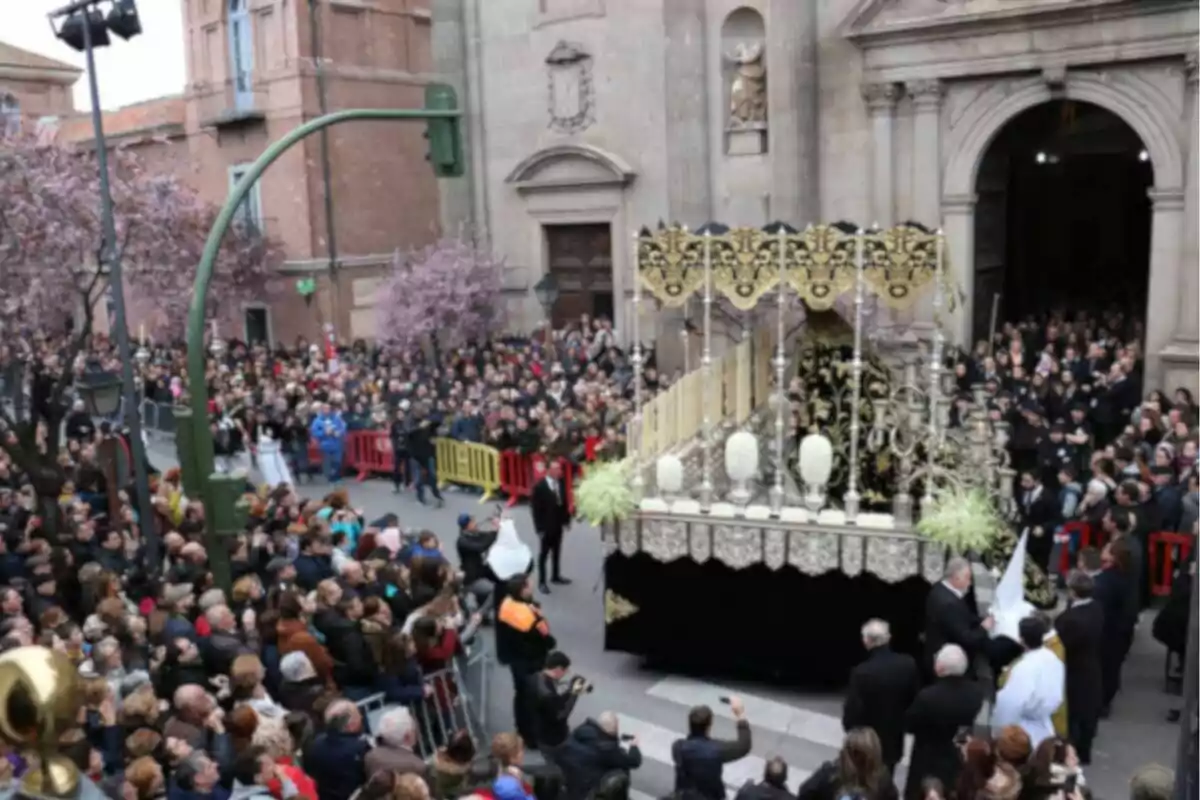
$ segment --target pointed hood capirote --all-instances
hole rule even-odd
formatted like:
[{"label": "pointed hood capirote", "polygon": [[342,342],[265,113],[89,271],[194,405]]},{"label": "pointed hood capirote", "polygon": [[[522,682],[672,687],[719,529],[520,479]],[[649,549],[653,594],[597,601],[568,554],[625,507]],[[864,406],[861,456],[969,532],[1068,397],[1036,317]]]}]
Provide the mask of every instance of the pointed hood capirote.
[{"label": "pointed hood capirote", "polygon": [[496,540],[488,551],[485,561],[498,580],[504,581],[527,572],[532,564],[533,556],[532,550],[520,540],[514,522],[509,518],[501,520]]}]

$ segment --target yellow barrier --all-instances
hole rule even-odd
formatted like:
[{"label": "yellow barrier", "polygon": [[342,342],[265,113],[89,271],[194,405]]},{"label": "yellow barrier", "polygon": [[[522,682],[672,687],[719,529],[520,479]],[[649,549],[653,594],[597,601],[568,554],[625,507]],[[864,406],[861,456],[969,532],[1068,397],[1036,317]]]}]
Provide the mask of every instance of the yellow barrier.
[{"label": "yellow barrier", "polygon": [[491,498],[500,488],[500,451],[485,445],[446,438],[435,438],[435,448],[439,487],[452,483],[474,486],[483,489],[484,494],[480,502],[484,502]]}]

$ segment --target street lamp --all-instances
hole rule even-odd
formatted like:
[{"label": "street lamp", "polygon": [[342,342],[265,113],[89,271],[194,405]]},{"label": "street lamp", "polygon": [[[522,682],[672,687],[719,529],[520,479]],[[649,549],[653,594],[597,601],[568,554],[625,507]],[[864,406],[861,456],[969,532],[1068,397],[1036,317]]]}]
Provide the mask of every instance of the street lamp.
[{"label": "street lamp", "polygon": [[[77,0],[48,14],[49,23],[56,36],[73,49],[85,53],[91,106],[91,114],[99,172],[102,227],[100,262],[107,271],[114,312],[118,349],[121,361],[121,379],[131,455],[140,527],[147,546],[147,561],[153,570],[159,563],[157,534],[154,529],[155,518],[150,496],[146,459],[134,371],[134,361],[128,331],[120,254],[118,249],[107,156],[93,48],[109,44],[109,31],[126,41],[142,32],[135,0]],[[106,17],[100,10],[101,4],[110,6]],[[55,20],[62,21],[56,29]]]},{"label": "street lamp", "polygon": [[560,289],[556,278],[552,273],[546,272],[533,288],[534,293],[543,310],[548,322],[554,307],[560,295]]},{"label": "street lamp", "polygon": [[111,372],[85,372],[76,380],[76,387],[89,414],[95,417],[109,418],[116,414],[120,408],[123,386],[119,376]]}]

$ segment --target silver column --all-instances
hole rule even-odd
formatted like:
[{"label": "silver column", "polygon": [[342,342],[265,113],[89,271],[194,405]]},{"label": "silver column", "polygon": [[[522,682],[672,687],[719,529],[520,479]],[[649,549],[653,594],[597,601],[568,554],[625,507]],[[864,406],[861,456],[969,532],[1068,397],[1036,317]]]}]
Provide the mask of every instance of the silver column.
[{"label": "silver column", "polygon": [[856,274],[854,304],[854,343],[852,359],[852,399],[850,429],[848,485],[844,500],[845,521],[850,524],[855,524],[861,500],[858,488],[860,416],[862,378],[862,322],[864,298],[864,232],[859,228],[856,235]]},{"label": "silver column", "polygon": [[703,388],[703,439],[702,462],[702,481],[700,489],[700,500],[703,510],[707,511],[710,507],[713,499],[714,487],[712,477],[712,412],[713,398],[711,338],[712,284],[711,234],[706,230],[704,248],[703,340],[701,360]]},{"label": "silver column", "polygon": [[942,404],[941,378],[944,353],[944,335],[942,329],[942,312],[944,304],[944,273],[943,269],[944,249],[944,240],[943,233],[940,228],[936,234],[935,284],[933,302],[933,335],[931,359],[929,366],[929,382],[927,399],[929,434],[926,444],[928,469],[924,482],[922,505],[927,509],[932,501],[933,489],[933,476],[942,434],[940,416]]},{"label": "silver column", "polygon": [[633,341],[631,361],[633,369],[634,399],[633,436],[629,437],[633,454],[634,472],[632,484],[635,499],[641,501],[644,491],[644,480],[642,458],[642,441],[643,427],[642,405],[643,355],[640,337],[640,321],[642,294],[639,264],[639,234],[635,231],[632,238],[633,244],[631,262],[633,269],[632,320],[631,327]]},{"label": "silver column", "polygon": [[769,502],[771,513],[777,517],[781,514],[784,502],[785,438],[785,413],[787,409],[787,397],[784,385],[786,359],[785,354],[786,270],[786,250],[787,236],[786,229],[781,226],[779,231],[777,329],[777,343],[775,357],[773,361],[776,387],[775,450],[776,463],[775,468],[774,483],[769,492]]}]

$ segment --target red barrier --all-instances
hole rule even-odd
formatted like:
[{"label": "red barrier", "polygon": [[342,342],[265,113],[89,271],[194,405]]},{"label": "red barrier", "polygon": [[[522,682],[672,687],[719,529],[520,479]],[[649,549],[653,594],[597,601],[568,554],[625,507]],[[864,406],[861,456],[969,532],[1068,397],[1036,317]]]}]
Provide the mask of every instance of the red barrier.
[{"label": "red barrier", "polygon": [[1148,536],[1148,549],[1151,580],[1151,593],[1155,596],[1166,596],[1170,594],[1173,581],[1176,559],[1176,551],[1178,547],[1178,559],[1181,563],[1187,559],[1195,542],[1195,537],[1190,534],[1171,532],[1156,532]]},{"label": "red barrier", "polygon": [[[522,500],[530,498],[534,487],[546,474],[546,457],[540,453],[524,454],[514,450],[501,451],[501,466],[500,470],[501,490],[508,495],[508,507],[513,506]],[[571,463],[565,458],[559,457],[558,462],[562,467],[565,498],[569,512],[574,514],[573,484],[575,471]]]},{"label": "red barrier", "polygon": [[540,454],[532,454],[526,455],[514,450],[501,451],[501,469],[500,474],[501,488],[509,497],[507,505],[511,507],[521,500],[531,497],[533,487],[545,473],[545,458]]},{"label": "red barrier", "polygon": [[1086,521],[1074,520],[1066,523],[1062,526],[1061,535],[1069,539],[1063,543],[1058,568],[1059,573],[1064,576],[1070,571],[1072,563],[1071,557],[1072,553],[1069,540],[1072,535],[1078,533],[1079,535],[1076,553],[1083,548],[1091,545],[1091,527]]},{"label": "red barrier", "polygon": [[347,435],[347,454],[348,466],[358,473],[357,480],[362,481],[373,474],[391,474],[394,470],[394,455],[389,434],[385,431],[355,431]]}]

